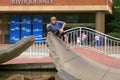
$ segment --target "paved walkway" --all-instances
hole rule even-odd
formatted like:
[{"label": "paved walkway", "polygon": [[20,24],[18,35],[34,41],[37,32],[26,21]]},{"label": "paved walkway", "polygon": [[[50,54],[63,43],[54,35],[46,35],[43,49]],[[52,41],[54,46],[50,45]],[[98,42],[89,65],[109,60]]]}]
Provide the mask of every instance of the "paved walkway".
[{"label": "paved walkway", "polygon": [[[81,54],[99,63],[103,64],[107,66],[110,66],[116,68],[120,68],[120,59],[115,58],[107,56],[105,56],[105,55],[101,53],[101,54],[93,50],[91,50],[87,48],[83,48],[77,47],[79,48],[74,48],[73,50],[80,54]],[[20,56],[7,62],[3,63],[4,65],[9,64],[21,64],[36,63],[52,63],[53,62],[51,58],[50,57],[36,58],[24,58],[26,57],[22,55],[23,58],[19,58]]]},{"label": "paved walkway", "polygon": [[30,58],[32,59],[28,58],[20,59],[21,58],[16,58],[4,63],[3,64],[3,65],[10,64],[23,64],[36,63],[40,64],[45,63],[52,63],[53,62],[51,58],[49,57],[45,57],[43,58],[39,58],[41,59],[37,58],[36,59],[34,58]]},{"label": "paved walkway", "polygon": [[74,48],[74,52],[75,51],[79,54],[81,54],[86,57],[91,59],[97,62],[105,65],[108,66],[115,68],[119,68],[120,70],[120,59],[112,57],[106,55],[106,57],[104,54],[96,52],[96,51],[88,49],[89,48]]}]

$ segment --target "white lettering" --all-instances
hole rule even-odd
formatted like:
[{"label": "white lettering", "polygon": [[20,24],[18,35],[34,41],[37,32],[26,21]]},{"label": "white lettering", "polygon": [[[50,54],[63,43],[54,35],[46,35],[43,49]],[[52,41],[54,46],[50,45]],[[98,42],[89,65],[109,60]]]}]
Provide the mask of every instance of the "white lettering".
[{"label": "white lettering", "polygon": [[53,0],[49,0],[49,3],[53,3]]},{"label": "white lettering", "polygon": [[12,4],[27,4],[27,1],[29,0],[12,0]]},{"label": "white lettering", "polygon": [[12,4],[20,4],[20,0],[12,0]]},{"label": "white lettering", "polygon": [[53,0],[12,0],[12,4],[49,4],[53,3]]},{"label": "white lettering", "polygon": [[21,4],[27,4],[27,0],[21,0]]}]

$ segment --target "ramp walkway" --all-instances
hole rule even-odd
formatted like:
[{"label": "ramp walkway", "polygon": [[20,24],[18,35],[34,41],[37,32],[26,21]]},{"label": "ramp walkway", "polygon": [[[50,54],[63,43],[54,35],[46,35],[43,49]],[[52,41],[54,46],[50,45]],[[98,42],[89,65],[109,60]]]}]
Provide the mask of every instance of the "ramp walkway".
[{"label": "ramp walkway", "polygon": [[[118,58],[115,62],[116,64],[111,64],[114,65],[118,65],[117,67],[112,66],[103,64],[89,57],[89,58],[78,51],[76,51],[80,53],[78,54],[71,49],[66,49],[66,46],[62,40],[56,37],[51,33],[49,33],[47,39],[48,39],[48,43],[50,52],[50,56],[52,57],[54,64],[55,64],[58,71],[58,75],[64,80],[120,80],[120,75],[119,77],[120,71],[120,65],[117,64],[120,64],[120,60]],[[108,56],[107,60],[108,59],[110,59],[110,57],[113,61],[115,61],[113,60],[117,58],[114,58]],[[110,63],[109,62],[105,60],[105,62],[106,62]],[[98,56],[96,55],[96,57],[100,57]],[[103,55],[103,57],[105,56],[107,55]],[[102,58],[101,59],[102,61]]]}]

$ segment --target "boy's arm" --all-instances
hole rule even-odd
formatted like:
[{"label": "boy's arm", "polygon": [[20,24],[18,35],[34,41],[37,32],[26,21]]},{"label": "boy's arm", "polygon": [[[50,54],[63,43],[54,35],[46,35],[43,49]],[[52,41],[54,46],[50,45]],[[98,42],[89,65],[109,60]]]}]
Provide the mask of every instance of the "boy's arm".
[{"label": "boy's arm", "polygon": [[62,31],[65,27],[66,23],[62,21],[56,21],[61,25],[61,29]]},{"label": "boy's arm", "polygon": [[47,24],[46,28],[49,32],[50,30],[49,26],[51,25]]},{"label": "boy's arm", "polygon": [[51,30],[47,27],[46,26],[48,32],[49,31]]},{"label": "boy's arm", "polygon": [[63,30],[66,24],[65,22],[64,22],[61,29]]}]

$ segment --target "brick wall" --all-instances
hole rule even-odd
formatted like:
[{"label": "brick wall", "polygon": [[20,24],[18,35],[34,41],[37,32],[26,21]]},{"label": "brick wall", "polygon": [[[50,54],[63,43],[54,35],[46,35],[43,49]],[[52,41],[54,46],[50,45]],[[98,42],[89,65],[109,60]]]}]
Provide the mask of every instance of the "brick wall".
[{"label": "brick wall", "polygon": [[[51,4],[38,4],[39,5],[43,5],[41,6],[46,5],[50,5],[48,6],[53,5],[51,6],[55,5],[53,6],[62,5],[107,5],[108,3],[108,1],[111,2],[108,0],[53,0],[53,3]],[[13,6],[12,1],[13,0],[0,0],[0,6]],[[27,6],[31,4],[29,4],[24,4],[24,6]],[[35,5],[37,4],[32,4],[31,6]],[[17,6],[21,6],[19,5],[14,5]]]}]

